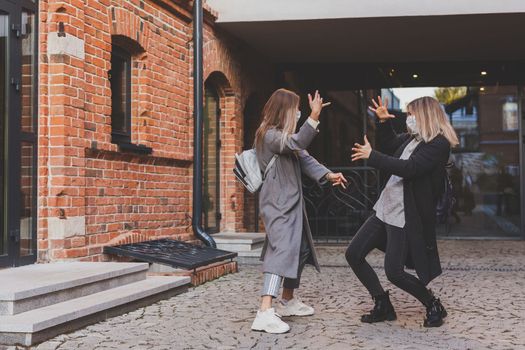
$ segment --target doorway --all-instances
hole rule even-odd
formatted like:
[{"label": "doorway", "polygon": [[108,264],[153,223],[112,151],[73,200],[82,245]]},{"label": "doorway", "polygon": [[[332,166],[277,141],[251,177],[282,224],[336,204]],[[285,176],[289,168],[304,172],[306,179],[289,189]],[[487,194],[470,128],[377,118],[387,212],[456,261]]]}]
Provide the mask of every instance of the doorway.
[{"label": "doorway", "polygon": [[17,1],[0,0],[0,163],[0,267],[15,266],[30,264],[36,261],[36,210],[37,206],[36,191],[37,147],[37,29],[37,5],[32,1],[27,0]]},{"label": "doorway", "polygon": [[203,189],[204,199],[203,203],[204,219],[204,225],[207,232],[212,233],[216,233],[220,231],[220,223],[221,219],[220,206],[220,151],[221,147],[220,128],[220,118],[221,114],[220,105],[220,99],[216,88],[211,84],[207,83],[205,86],[204,109],[203,151]]},{"label": "doorway", "polygon": [[525,204],[524,173],[525,169],[524,104],[525,61],[505,62],[459,62],[360,64],[339,65],[337,72],[315,64],[286,67],[283,86],[294,86],[304,94],[319,89],[332,104],[324,113],[323,120],[327,121],[308,151],[334,171],[343,172],[351,182],[347,190],[320,186],[305,179],[304,194],[312,230],[318,240],[347,239],[352,236],[371,213],[385,179],[382,173],[367,166],[367,162],[350,163],[351,145],[355,142],[361,142],[366,133],[373,146],[376,140],[374,115],[366,109],[372,98],[389,97],[389,111],[396,115],[393,125],[397,132],[405,132],[405,104],[415,98],[427,95],[437,97],[446,111],[460,139],[460,146],[453,150],[451,159],[456,167],[450,174],[457,190],[457,203],[454,214],[448,222],[437,228],[439,237],[497,239],[525,239]]},{"label": "doorway", "polygon": [[398,88],[390,89],[393,95],[401,99],[401,108],[412,99],[421,95],[435,96],[443,106],[458,136],[459,145],[451,150],[449,173],[456,201],[451,214],[446,223],[437,227],[437,232],[440,237],[471,238],[519,238],[521,234],[521,192],[520,145],[519,134],[520,130],[519,113],[520,108],[519,87],[515,85],[483,85],[481,86],[429,87],[415,88]]}]

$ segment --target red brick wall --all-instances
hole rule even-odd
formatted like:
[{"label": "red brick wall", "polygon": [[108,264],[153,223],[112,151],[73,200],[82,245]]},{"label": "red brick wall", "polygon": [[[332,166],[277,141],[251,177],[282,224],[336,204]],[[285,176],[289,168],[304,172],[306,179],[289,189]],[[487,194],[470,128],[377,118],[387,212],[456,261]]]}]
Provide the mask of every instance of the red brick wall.
[{"label": "red brick wall", "polygon": [[[149,239],[167,236],[184,240],[194,240],[191,230],[192,150],[193,135],[192,100],[192,34],[191,11],[188,1],[170,0],[119,1],[115,0],[41,0],[40,5],[40,63],[39,198],[38,248],[40,261],[68,259],[100,260],[103,246],[133,232]],[[212,12],[206,11],[204,56],[205,77],[213,80],[219,88],[221,108],[221,136],[223,143],[221,154],[221,194],[222,230],[243,231],[243,189],[236,182],[231,171],[234,161],[234,153],[241,150],[243,141],[243,103],[254,90],[266,95],[271,87],[272,67],[243,44],[221,32],[215,26]],[[111,93],[108,72],[111,68],[111,50],[113,41],[132,46],[132,142],[153,148],[152,155],[123,154],[111,140]],[[64,23],[65,39],[80,43],[78,51],[57,50],[55,43],[60,21]]]}]

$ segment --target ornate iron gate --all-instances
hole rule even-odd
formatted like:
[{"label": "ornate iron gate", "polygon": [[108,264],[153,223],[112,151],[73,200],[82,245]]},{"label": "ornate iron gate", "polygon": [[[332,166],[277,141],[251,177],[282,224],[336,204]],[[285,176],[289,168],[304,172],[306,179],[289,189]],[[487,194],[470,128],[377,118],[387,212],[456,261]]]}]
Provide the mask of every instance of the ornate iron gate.
[{"label": "ornate iron gate", "polygon": [[303,179],[303,192],[312,233],[316,239],[326,240],[348,238],[354,235],[370,214],[379,194],[381,181],[379,171],[370,167],[345,167],[343,168],[331,168],[332,172],[342,172],[349,182],[346,190],[339,187],[334,187],[330,184],[320,185],[309,179]]}]

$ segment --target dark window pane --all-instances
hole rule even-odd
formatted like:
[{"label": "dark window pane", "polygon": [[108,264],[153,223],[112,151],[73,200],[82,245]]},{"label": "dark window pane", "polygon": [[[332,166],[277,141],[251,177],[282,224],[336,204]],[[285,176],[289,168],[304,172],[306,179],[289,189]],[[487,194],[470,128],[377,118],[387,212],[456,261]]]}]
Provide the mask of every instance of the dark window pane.
[{"label": "dark window pane", "polygon": [[122,140],[122,137],[129,139],[130,133],[130,86],[130,66],[131,60],[130,56],[118,48],[114,48],[111,61],[112,67],[110,74],[110,81],[112,93],[112,133],[121,137],[118,139]]}]

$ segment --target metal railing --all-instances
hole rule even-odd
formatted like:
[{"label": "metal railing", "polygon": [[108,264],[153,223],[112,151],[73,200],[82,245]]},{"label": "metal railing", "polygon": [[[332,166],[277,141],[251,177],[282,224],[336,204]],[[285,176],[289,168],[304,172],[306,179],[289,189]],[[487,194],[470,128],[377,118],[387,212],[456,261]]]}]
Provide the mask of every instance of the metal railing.
[{"label": "metal railing", "polygon": [[344,167],[330,169],[334,172],[341,172],[349,182],[347,188],[334,187],[330,184],[320,185],[309,179],[303,178],[303,193],[309,220],[313,236],[317,239],[338,239],[353,236],[371,213],[380,191],[381,180],[378,170],[370,167]]}]

